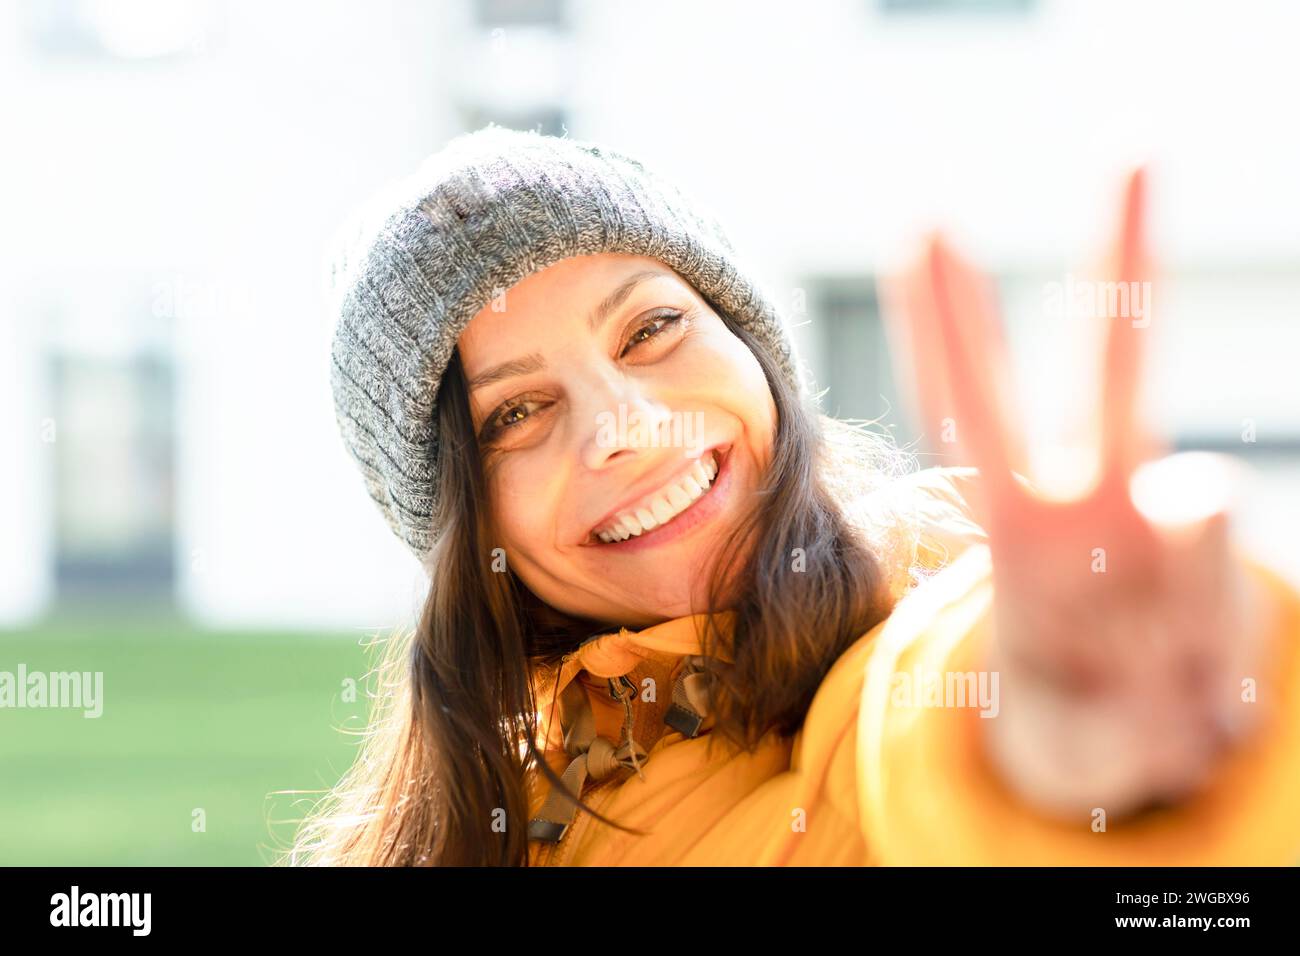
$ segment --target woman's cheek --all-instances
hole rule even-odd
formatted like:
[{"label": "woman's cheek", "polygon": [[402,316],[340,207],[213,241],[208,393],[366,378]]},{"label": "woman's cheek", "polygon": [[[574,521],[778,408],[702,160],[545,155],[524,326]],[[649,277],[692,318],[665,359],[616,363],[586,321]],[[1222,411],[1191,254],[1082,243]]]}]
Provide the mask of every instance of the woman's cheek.
[{"label": "woman's cheek", "polygon": [[777,428],[777,410],[768,381],[758,360],[743,342],[730,334],[725,356],[719,357],[719,365],[727,370],[726,376],[718,375],[716,380],[720,388],[718,403],[721,408],[731,411],[742,423],[759,469],[765,470],[770,459]]},{"label": "woman's cheek", "polygon": [[774,434],[776,412],[769,385],[759,361],[742,341],[727,332],[724,340],[718,344],[709,362],[710,374],[700,380],[712,382],[720,407],[733,409],[749,429],[765,431]]},{"label": "woman's cheek", "polygon": [[529,541],[527,488],[526,475],[520,467],[517,459],[511,457],[508,462],[493,472],[489,482],[489,493],[499,533],[511,545]]},{"label": "woman's cheek", "polygon": [[499,504],[497,511],[501,518],[501,530],[514,541],[534,553],[553,544],[557,516],[565,513],[564,484],[572,470],[542,455],[522,451],[512,454],[510,460],[497,475],[498,488],[494,498]]},{"label": "woman's cheek", "polygon": [[730,346],[733,341],[743,352],[748,353],[748,348],[723,328],[724,334],[720,336],[712,331],[697,333],[683,342],[673,365],[673,382],[685,391],[710,398],[733,390],[738,387],[749,388],[747,381],[750,374],[741,356]]}]

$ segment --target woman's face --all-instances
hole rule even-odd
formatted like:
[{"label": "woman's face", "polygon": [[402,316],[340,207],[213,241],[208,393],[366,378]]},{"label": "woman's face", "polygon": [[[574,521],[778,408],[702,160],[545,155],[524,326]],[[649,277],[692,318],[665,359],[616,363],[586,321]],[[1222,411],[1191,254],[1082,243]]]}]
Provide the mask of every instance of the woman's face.
[{"label": "woman's face", "polygon": [[459,339],[458,349],[469,387],[473,422],[485,460],[491,506],[509,566],[540,599],[559,610],[605,623],[641,627],[701,610],[713,549],[750,506],[770,459],[776,424],[776,408],[758,360],[686,281],[657,259],[621,254],[570,257],[527,277],[478,313]]}]

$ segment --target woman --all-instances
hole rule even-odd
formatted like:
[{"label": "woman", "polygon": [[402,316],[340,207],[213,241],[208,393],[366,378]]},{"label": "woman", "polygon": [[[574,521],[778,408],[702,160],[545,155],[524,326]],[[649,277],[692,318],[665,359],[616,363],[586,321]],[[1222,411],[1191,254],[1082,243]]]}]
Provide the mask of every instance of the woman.
[{"label": "woman", "polygon": [[[1277,578],[1230,548],[1220,501],[1190,500],[1199,513],[1163,523],[1131,501],[1128,480],[1150,449],[1133,422],[1137,333],[1116,320],[1107,344],[1101,475],[1084,497],[1051,502],[1019,477],[1019,447],[995,388],[1004,358],[980,280],[937,241],[893,291],[894,311],[920,370],[922,412],[943,417],[976,467],[912,470],[881,438],[816,412],[779,312],[710,217],[634,159],[589,143],[491,127],[456,138],[362,218],[333,274],[339,294],[332,376],[342,434],[387,522],[430,572],[429,594],[414,634],[389,646],[374,720],[360,759],[301,830],[291,860],[327,864],[525,864],[1288,863],[1300,858],[1299,599]],[[1141,275],[1140,179],[1133,180],[1115,266],[1125,281]],[[1205,487],[1196,459],[1173,457],[1140,477],[1161,501],[1178,487]]]}]

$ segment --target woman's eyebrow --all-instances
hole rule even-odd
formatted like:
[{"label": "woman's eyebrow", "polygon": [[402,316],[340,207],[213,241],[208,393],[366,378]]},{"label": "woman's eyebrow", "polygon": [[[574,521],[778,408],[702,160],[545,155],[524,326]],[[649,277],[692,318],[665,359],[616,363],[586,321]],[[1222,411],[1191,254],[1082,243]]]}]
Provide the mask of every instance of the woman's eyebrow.
[{"label": "woman's eyebrow", "polygon": [[589,327],[593,333],[597,331],[601,325],[618,306],[622,304],[638,284],[648,279],[668,275],[659,269],[650,269],[632,274],[610,293],[596,308],[589,317]]},{"label": "woman's eyebrow", "polygon": [[[588,321],[591,330],[594,334],[609,317],[628,297],[638,284],[649,279],[669,275],[669,273],[656,269],[649,269],[631,275],[622,282],[593,310]],[[468,388],[470,392],[505,379],[533,373],[545,368],[545,358],[538,353],[532,353],[521,358],[510,360],[490,368],[471,379]]]},{"label": "woman's eyebrow", "polygon": [[491,368],[471,379],[468,387],[470,392],[505,379],[533,373],[545,368],[545,359],[538,353],[532,353],[522,358],[508,361]]}]

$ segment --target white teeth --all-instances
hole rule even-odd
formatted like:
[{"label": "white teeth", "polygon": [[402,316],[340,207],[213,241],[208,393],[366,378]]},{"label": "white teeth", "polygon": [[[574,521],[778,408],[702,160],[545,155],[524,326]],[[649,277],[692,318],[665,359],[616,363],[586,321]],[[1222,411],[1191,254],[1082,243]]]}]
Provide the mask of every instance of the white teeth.
[{"label": "white teeth", "polygon": [[711,485],[718,472],[718,464],[713,453],[696,460],[688,471],[678,480],[662,489],[637,508],[619,514],[611,522],[596,533],[596,537],[603,542],[612,543],[628,539],[666,523],[691,506]]},{"label": "white teeth", "polygon": [[693,500],[683,488],[678,486],[671,486],[666,492],[669,504],[675,512],[680,512]]},{"label": "white teeth", "polygon": [[674,516],[677,511],[670,504],[666,498],[661,497],[654,500],[651,505],[651,509],[656,521],[660,524],[664,524]]},{"label": "white teeth", "polygon": [[702,460],[697,460],[692,467],[691,474],[695,479],[703,488],[707,488],[712,479],[712,475]]}]

